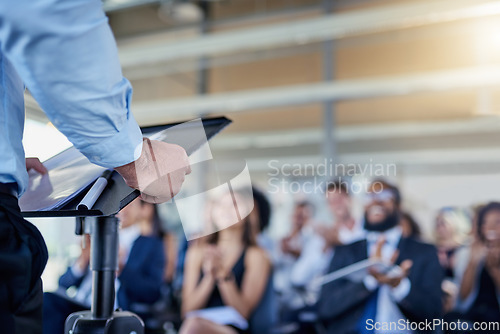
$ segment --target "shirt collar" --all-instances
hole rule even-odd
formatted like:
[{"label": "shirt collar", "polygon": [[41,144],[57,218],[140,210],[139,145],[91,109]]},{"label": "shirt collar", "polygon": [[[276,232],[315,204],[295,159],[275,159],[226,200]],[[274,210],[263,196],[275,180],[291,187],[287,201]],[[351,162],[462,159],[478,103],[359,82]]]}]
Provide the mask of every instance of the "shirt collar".
[{"label": "shirt collar", "polygon": [[366,238],[369,244],[376,243],[378,239],[382,236],[384,236],[387,244],[388,244],[394,247],[397,247],[402,235],[402,231],[400,226],[396,226],[388,230],[382,232],[370,231],[366,233]]}]

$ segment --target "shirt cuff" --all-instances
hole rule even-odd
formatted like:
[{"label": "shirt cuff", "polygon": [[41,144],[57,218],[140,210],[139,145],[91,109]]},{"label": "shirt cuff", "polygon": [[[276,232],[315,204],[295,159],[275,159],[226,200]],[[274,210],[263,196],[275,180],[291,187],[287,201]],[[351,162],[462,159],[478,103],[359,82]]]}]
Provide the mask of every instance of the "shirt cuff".
[{"label": "shirt cuff", "polygon": [[367,290],[372,291],[373,291],[379,287],[379,284],[377,280],[372,275],[368,275],[363,279],[363,283]]},{"label": "shirt cuff", "polygon": [[401,280],[401,281],[399,285],[391,289],[391,294],[393,298],[396,302],[399,302],[406,297],[409,293],[411,289],[411,284],[410,280],[406,277]]},{"label": "shirt cuff", "polygon": [[129,112],[126,122],[119,131],[110,137],[96,144],[90,145],[80,150],[89,160],[91,162],[97,165],[108,168],[113,168],[125,165],[134,161],[140,157],[142,150],[143,135],[133,115]]}]

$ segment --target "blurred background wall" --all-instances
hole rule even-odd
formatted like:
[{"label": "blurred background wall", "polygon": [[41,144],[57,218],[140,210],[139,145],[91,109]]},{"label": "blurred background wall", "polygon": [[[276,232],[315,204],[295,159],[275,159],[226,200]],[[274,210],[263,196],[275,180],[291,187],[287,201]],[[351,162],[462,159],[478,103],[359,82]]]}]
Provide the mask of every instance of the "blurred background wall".
[{"label": "blurred background wall", "polygon": [[[124,74],[134,86],[132,110],[140,125],[154,125],[206,116],[226,115],[234,123],[211,142],[212,153],[224,166],[220,173],[233,173],[232,159],[243,158],[247,161],[254,183],[267,192],[274,206],[271,234],[278,237],[287,231],[292,202],[299,198],[313,198],[318,206],[317,219],[328,221],[322,194],[303,186],[291,190],[290,181],[302,185],[318,177],[306,172],[306,164],[356,164],[361,168],[376,164],[387,167],[391,175],[384,175],[401,186],[405,208],[414,214],[430,241],[436,210],[445,205],[469,207],[490,200],[499,199],[500,133],[500,0],[420,0],[416,1],[350,0],[216,0],[198,1],[176,0],[104,0],[103,5],[117,41]],[[27,121],[25,135],[26,155],[48,158],[70,144],[50,125],[36,103],[26,92]],[[36,220],[47,240],[55,270],[65,266],[68,256],[77,256],[72,220]],[[277,179],[286,185],[277,192],[270,181],[276,168],[280,168]],[[354,181],[375,176],[357,172]],[[337,175],[321,175],[322,181]]]}]

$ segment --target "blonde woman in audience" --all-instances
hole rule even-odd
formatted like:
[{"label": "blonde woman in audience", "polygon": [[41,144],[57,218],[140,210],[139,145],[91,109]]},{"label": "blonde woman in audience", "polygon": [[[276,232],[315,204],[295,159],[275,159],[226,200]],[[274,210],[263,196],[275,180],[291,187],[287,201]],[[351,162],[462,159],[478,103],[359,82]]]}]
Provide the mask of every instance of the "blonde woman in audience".
[{"label": "blonde woman in audience", "polygon": [[442,285],[443,297],[443,311],[446,313],[452,310],[456,302],[459,282],[455,274],[457,269],[460,264],[464,247],[469,241],[471,228],[471,219],[467,210],[456,207],[446,207],[439,210],[437,215],[434,230],[436,238],[436,247],[438,251],[438,256],[440,263],[445,275]]},{"label": "blonde woman in audience", "polygon": [[470,235],[471,225],[471,220],[468,212],[463,209],[451,207],[440,209],[436,218],[435,230],[436,242],[436,246],[438,250],[438,256],[442,267],[445,272],[445,278],[452,279],[454,278],[455,257],[457,250],[466,244]]},{"label": "blonde woman in audience", "polygon": [[236,202],[240,205],[242,195],[234,192],[234,198],[229,194],[220,197],[211,208],[211,223],[216,226],[225,228],[207,237],[204,242],[198,242],[189,247],[187,254],[184,271],[184,281],[182,295],[182,313],[185,319],[179,333],[226,333],[230,334],[250,332],[248,321],[263,295],[271,272],[270,262],[264,250],[256,246],[255,235],[247,218],[231,225],[234,218]]}]

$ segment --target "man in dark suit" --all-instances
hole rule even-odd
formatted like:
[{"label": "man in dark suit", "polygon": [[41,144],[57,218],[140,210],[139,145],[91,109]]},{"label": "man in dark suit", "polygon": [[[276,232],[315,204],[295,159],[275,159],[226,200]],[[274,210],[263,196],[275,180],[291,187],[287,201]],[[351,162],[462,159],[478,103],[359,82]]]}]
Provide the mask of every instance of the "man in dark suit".
[{"label": "man in dark suit", "polygon": [[385,273],[380,267],[371,267],[363,280],[357,280],[352,277],[335,280],[323,286],[318,304],[318,315],[329,333],[343,334],[378,333],[432,333],[434,329],[431,325],[433,320],[441,317],[441,283],[443,275],[438,259],[435,247],[410,238],[403,238],[399,227],[400,205],[400,194],[397,188],[384,181],[375,181],[370,186],[365,207],[364,226],[367,238],[350,244],[337,247],[329,269],[329,273],[371,257],[400,267]]}]

